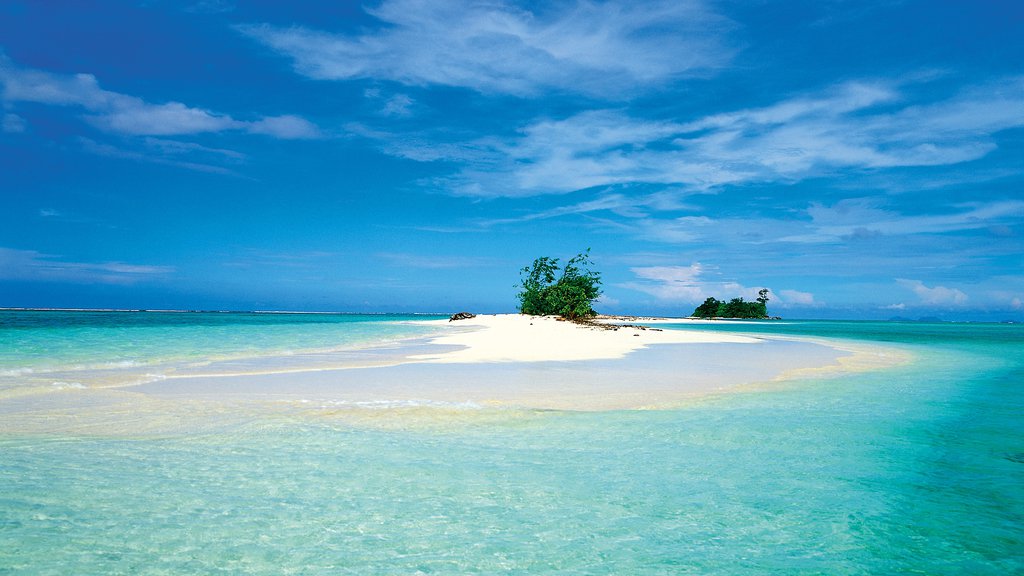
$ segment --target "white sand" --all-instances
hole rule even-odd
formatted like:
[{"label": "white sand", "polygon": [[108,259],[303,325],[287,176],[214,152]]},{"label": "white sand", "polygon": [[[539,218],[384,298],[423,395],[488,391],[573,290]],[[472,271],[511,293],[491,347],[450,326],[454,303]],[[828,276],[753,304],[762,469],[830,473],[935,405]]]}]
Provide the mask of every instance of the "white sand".
[{"label": "white sand", "polygon": [[436,363],[535,362],[542,361],[572,361],[622,358],[632,352],[654,344],[731,343],[756,343],[762,340],[741,335],[693,331],[644,329],[629,327],[609,330],[575,324],[549,316],[543,317],[514,314],[481,315],[472,319],[441,323],[452,327],[453,332],[433,339],[432,344],[462,347],[456,351],[411,356],[412,360]]},{"label": "white sand", "polygon": [[330,363],[316,355],[308,371],[293,363],[261,359],[255,371],[193,373],[117,389],[92,388],[0,401],[0,431],[55,431],[95,434],[170,433],[187,432],[272,416],[390,420],[393,413],[429,419],[489,413],[477,409],[487,407],[570,410],[610,410],[676,406],[705,394],[777,385],[779,378],[837,374],[846,371],[891,366],[892,355],[870,357],[870,367],[862,360],[868,352],[805,339],[770,336],[760,337],[696,330],[656,330],[650,317],[624,321],[648,326],[610,330],[578,325],[553,318],[516,315],[487,315],[461,321],[429,321],[442,332],[428,341],[413,340],[375,350],[356,350],[338,354]]}]

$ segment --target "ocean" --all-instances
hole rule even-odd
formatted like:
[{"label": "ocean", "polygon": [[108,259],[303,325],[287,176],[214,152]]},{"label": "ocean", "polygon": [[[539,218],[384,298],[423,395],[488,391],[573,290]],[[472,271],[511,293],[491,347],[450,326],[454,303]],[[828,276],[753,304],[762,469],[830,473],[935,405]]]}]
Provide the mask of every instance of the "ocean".
[{"label": "ocean", "polygon": [[238,370],[238,362],[255,371],[257,363],[294,363],[301,366],[325,368],[350,362],[353,350],[380,348],[401,339],[427,335],[435,331],[412,321],[444,318],[434,315],[224,312],[66,311],[0,310],[0,398],[63,388],[133,385],[186,374]]},{"label": "ocean", "polygon": [[[880,370],[813,376],[702,396],[673,409],[597,411],[425,406],[411,412],[366,408],[375,418],[298,411],[236,420],[222,427],[147,433],[32,433],[10,430],[0,435],[0,574],[932,574],[1024,574],[1024,326],[1007,324],[785,321],[686,325],[687,329],[726,330],[769,337],[835,339],[893,347],[908,355],[910,362]],[[0,367],[7,396],[0,396],[0,419],[5,405],[77,391],[53,385],[71,374],[82,387],[116,384],[110,370],[151,378],[237,359],[333,354],[429,334],[430,329],[389,316],[111,313],[77,312],[0,312]]]}]

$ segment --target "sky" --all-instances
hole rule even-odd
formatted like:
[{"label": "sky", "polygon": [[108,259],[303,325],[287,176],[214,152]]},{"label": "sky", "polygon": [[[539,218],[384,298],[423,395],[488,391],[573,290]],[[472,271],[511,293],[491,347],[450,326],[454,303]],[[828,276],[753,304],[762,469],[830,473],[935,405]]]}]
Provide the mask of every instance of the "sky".
[{"label": "sky", "polygon": [[0,1],[0,307],[136,308],[390,312],[514,312],[519,271],[541,255],[566,259],[588,248],[604,284],[598,312],[687,316],[705,297],[754,299],[761,288],[770,289],[770,313],[793,318],[1024,320],[1024,3],[1013,1],[551,1],[376,0],[365,2],[192,1],[28,2]]}]

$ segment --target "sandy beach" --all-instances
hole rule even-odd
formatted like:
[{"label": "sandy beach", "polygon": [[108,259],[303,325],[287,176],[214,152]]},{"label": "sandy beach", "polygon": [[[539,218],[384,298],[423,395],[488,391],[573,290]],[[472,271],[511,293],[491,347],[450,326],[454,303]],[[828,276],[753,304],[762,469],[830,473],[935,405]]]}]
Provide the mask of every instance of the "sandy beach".
[{"label": "sandy beach", "polygon": [[675,320],[643,318],[600,318],[604,326],[578,324],[554,318],[501,313],[452,322],[445,320],[407,321],[430,329],[427,336],[335,351],[262,356],[181,367],[161,376],[133,384],[92,385],[55,389],[49,393],[5,400],[0,405],[4,430],[103,433],[174,433],[278,413],[304,414],[312,417],[371,418],[383,422],[410,411],[430,419],[450,417],[452,413],[491,408],[588,411],[670,408],[714,394],[776,385],[787,379],[877,368],[900,361],[897,354],[879,348],[867,349],[805,339],[656,327]]},{"label": "sandy beach", "polygon": [[[458,350],[437,354],[414,355],[411,359],[429,362],[446,363],[575,361],[622,358],[630,353],[651,345],[664,344],[726,343],[755,344],[762,341],[747,336],[690,331],[651,329],[645,326],[654,322],[634,323],[615,329],[605,329],[573,323],[554,316],[527,316],[519,314],[479,315],[474,318],[452,322],[432,321],[437,325],[451,324],[455,332],[431,340],[433,344],[457,346]],[[616,327],[616,320],[606,319],[599,322]]]}]

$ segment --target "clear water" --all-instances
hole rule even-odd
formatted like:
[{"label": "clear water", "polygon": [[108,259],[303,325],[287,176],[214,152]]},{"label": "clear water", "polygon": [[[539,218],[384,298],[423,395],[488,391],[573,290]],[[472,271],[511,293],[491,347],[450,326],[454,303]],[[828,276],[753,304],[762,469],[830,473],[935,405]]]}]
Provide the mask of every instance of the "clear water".
[{"label": "clear water", "polygon": [[795,322],[728,326],[732,330],[850,338],[895,345],[914,354],[910,365],[822,380],[798,380],[763,391],[716,395],[675,410],[596,412],[505,410],[444,411],[413,417],[396,412],[385,427],[322,414],[258,419],[213,433],[108,438],[10,435],[0,438],[0,574],[777,574],[1011,574],[1024,572],[1024,327],[1008,325]]},{"label": "clear water", "polygon": [[83,387],[140,383],[183,372],[196,372],[215,363],[314,353],[326,354],[429,333],[432,329],[406,322],[443,317],[423,315],[375,315],[212,312],[26,311],[0,310],[0,395],[50,390],[54,387]]}]

